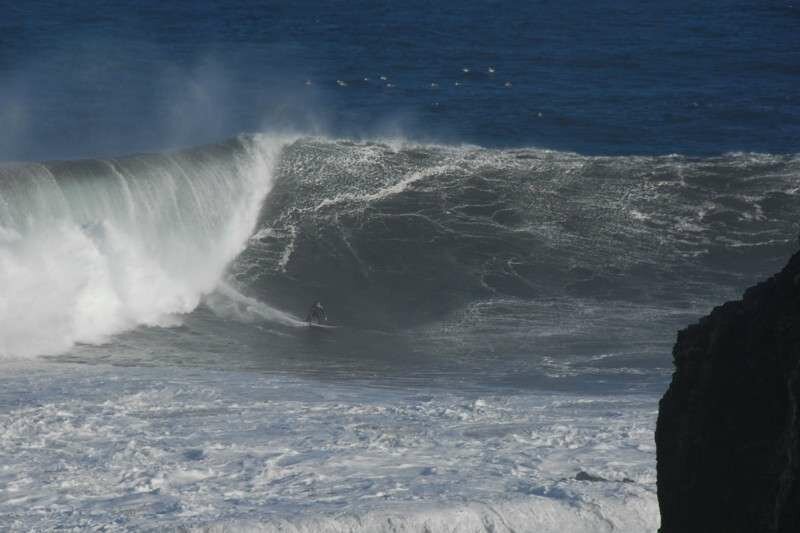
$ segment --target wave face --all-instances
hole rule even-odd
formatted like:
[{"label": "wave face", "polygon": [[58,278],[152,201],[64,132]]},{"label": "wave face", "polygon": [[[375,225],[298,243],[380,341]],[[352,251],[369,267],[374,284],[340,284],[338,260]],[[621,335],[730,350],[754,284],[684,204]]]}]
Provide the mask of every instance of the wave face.
[{"label": "wave face", "polygon": [[275,191],[270,195],[257,232],[234,270],[238,279],[290,304],[297,293],[316,293],[337,304],[338,312],[349,319],[376,324],[420,324],[467,307],[487,321],[498,315],[530,316],[532,303],[562,301],[574,308],[581,301],[624,302],[626,306],[693,309],[732,295],[753,277],[769,271],[794,244],[799,215],[800,160],[795,156],[735,154],[703,159],[674,156],[652,157],[593,157],[534,149],[492,150],[479,148],[337,142],[309,138],[290,145],[283,154]]},{"label": "wave face", "polygon": [[110,336],[139,325],[160,326],[175,324],[176,315],[194,310],[203,295],[214,289],[227,264],[241,251],[256,222],[261,203],[273,184],[273,168],[282,143],[261,137],[236,139],[218,146],[168,154],[136,156],[118,159],[1,166],[0,171],[0,291],[0,356],[22,356],[63,352],[77,343],[100,343]]},{"label": "wave face", "polygon": [[300,315],[315,298],[323,301],[340,329],[335,343],[311,347],[278,339],[260,352],[310,353],[307,366],[328,374],[330,361],[348,354],[356,361],[372,360],[366,374],[407,376],[410,368],[440,367],[434,372],[539,385],[572,379],[574,386],[585,387],[587,375],[624,386],[649,382],[658,388],[670,371],[669,354],[675,331],[778,267],[795,246],[800,216],[800,159],[796,156],[738,153],[709,158],[676,156],[640,157],[598,157],[533,149],[494,150],[477,147],[341,141],[306,137],[287,146],[282,153],[274,188],[265,202],[256,232],[230,270],[233,285],[255,298]]}]

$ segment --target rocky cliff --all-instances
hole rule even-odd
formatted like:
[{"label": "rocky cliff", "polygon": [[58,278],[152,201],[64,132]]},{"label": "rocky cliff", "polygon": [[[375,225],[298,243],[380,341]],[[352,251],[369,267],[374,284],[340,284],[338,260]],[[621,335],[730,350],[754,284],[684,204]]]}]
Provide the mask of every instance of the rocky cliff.
[{"label": "rocky cliff", "polygon": [[663,532],[798,532],[800,526],[800,256],[798,252],[779,274],[747,290],[742,300],[724,304],[695,324],[679,332],[673,354],[675,369],[671,385],[661,401],[656,431],[658,490]]}]

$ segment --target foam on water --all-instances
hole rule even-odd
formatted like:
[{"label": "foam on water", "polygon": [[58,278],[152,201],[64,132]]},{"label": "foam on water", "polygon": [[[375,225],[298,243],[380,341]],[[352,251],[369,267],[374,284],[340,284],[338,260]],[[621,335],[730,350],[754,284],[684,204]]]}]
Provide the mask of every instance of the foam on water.
[{"label": "foam on water", "polygon": [[[655,397],[633,395],[621,398],[562,394],[504,394],[489,390],[455,392],[420,387],[402,388],[338,385],[285,376],[178,369],[120,368],[29,364],[24,369],[7,366],[0,382],[0,493],[0,522],[15,532],[57,527],[113,530],[186,528],[207,531],[637,531],[655,531],[658,526],[654,463]],[[581,470],[608,480],[592,482],[574,479]]]},{"label": "foam on water", "polygon": [[266,321],[294,327],[304,327],[309,326],[307,322],[292,314],[273,307],[265,303],[245,295],[226,282],[219,283],[215,292],[206,297],[205,301],[208,305],[218,316],[247,322],[258,321]]},{"label": "foam on water", "polygon": [[114,334],[141,325],[172,325],[198,305],[202,296],[213,291],[227,264],[242,250],[255,225],[263,200],[273,184],[273,169],[284,140],[259,136],[239,139],[226,145],[207,149],[113,160],[0,166],[0,295],[0,357],[17,357],[64,352],[76,343],[102,343]]}]

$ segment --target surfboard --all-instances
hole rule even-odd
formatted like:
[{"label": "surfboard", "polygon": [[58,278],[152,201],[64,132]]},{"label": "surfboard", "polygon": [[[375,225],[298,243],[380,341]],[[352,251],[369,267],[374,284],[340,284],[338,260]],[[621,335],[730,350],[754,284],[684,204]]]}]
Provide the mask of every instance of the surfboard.
[{"label": "surfboard", "polygon": [[307,324],[309,328],[328,329],[336,329],[339,327],[334,325],[322,324],[314,322],[308,322]]}]

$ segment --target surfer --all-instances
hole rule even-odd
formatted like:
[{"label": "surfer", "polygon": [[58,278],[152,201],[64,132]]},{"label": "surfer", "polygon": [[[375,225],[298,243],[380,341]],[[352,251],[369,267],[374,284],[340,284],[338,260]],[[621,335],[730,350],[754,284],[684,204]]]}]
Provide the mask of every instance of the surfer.
[{"label": "surfer", "polygon": [[311,307],[307,315],[306,320],[309,324],[315,323],[320,324],[323,322],[327,321],[327,315],[320,301],[316,301]]}]

